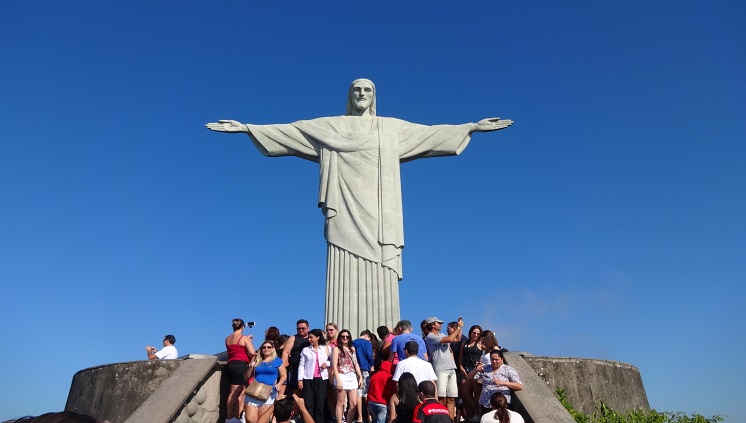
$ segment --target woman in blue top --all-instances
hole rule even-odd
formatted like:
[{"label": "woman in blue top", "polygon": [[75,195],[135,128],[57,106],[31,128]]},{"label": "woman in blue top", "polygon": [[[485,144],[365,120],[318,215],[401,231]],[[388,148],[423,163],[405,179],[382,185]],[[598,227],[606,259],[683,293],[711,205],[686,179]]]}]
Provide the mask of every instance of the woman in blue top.
[{"label": "woman in blue top", "polygon": [[273,342],[265,340],[261,346],[259,352],[247,371],[246,376],[247,379],[254,378],[261,383],[272,386],[272,391],[269,397],[265,402],[246,395],[245,400],[246,404],[245,411],[246,422],[251,423],[257,423],[260,417],[269,411],[270,407],[274,402],[278,394],[278,390],[284,383],[286,379],[286,371],[282,359],[278,357]]}]

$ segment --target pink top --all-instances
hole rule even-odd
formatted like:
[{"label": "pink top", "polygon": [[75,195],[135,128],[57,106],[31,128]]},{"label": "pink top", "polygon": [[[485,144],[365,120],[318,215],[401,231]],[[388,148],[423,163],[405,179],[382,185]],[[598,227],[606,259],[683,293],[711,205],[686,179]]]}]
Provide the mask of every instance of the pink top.
[{"label": "pink top", "polygon": [[[395,336],[393,333],[389,333],[389,334],[387,337],[385,342],[391,343]],[[398,364],[399,362],[398,354],[394,354],[394,359],[392,362],[392,363],[394,366]]]},{"label": "pink top", "polygon": [[313,378],[321,378],[321,371],[320,367],[319,362],[318,350],[314,350],[315,356],[315,362]]}]

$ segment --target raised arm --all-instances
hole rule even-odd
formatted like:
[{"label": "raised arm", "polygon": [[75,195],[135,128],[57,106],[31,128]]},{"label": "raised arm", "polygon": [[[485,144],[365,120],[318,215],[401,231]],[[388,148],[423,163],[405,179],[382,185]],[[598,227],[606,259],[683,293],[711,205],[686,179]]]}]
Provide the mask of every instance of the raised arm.
[{"label": "raised arm", "polygon": [[488,132],[503,129],[513,124],[513,121],[508,119],[501,119],[499,117],[495,118],[491,118],[483,119],[476,123],[475,123],[471,132]]},{"label": "raised arm", "polygon": [[241,345],[243,345],[246,350],[248,355],[252,358],[257,355],[252,341],[253,341],[253,335],[250,334],[241,338]]},{"label": "raised arm", "polygon": [[249,129],[246,125],[234,120],[220,120],[216,123],[208,123],[204,126],[212,131],[232,133],[249,133]]},{"label": "raised arm", "polygon": [[444,336],[440,339],[440,343],[450,343],[455,342],[460,340],[462,335],[462,329],[464,325],[464,321],[460,315],[457,322],[458,325],[456,330],[450,335]]},{"label": "raised arm", "polygon": [[[298,397],[296,394],[292,394],[293,400],[294,398],[295,403],[304,423],[314,423],[313,418],[307,409],[304,402],[303,398]],[[268,412],[264,414],[269,414]]]}]

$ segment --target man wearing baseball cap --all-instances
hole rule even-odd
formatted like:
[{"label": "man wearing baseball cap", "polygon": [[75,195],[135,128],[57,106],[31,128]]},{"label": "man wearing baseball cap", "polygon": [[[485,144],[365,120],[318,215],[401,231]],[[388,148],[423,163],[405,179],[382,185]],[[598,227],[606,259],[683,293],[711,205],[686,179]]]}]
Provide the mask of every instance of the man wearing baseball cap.
[{"label": "man wearing baseball cap", "polygon": [[426,329],[428,333],[425,339],[429,357],[437,378],[437,385],[438,401],[446,407],[452,420],[455,418],[455,401],[458,396],[458,387],[456,369],[457,368],[451,348],[450,343],[460,340],[462,335],[462,328],[464,324],[462,317],[458,318],[456,330],[448,336],[440,333],[444,321],[436,317],[430,317],[426,319]]}]

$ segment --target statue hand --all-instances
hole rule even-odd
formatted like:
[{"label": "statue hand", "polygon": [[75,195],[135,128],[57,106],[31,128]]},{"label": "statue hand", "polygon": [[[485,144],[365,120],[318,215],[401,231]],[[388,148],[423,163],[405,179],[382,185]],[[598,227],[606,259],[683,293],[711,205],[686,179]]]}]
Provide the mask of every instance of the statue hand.
[{"label": "statue hand", "polygon": [[236,133],[248,133],[248,128],[243,124],[237,121],[233,120],[219,120],[218,123],[207,123],[206,126],[210,130],[219,132]]},{"label": "statue hand", "polygon": [[474,132],[484,132],[493,131],[505,128],[512,125],[514,121],[507,119],[502,120],[498,117],[499,118],[489,118],[481,120],[475,124]]}]

